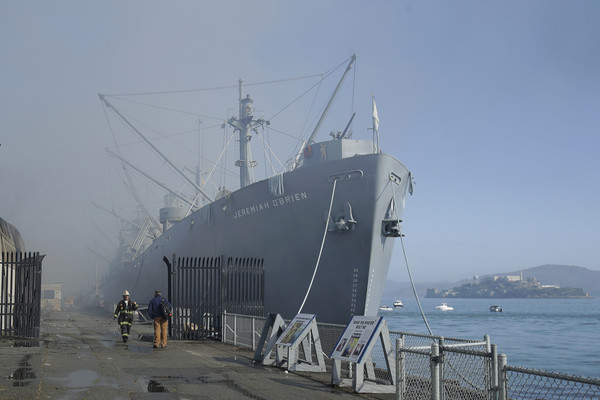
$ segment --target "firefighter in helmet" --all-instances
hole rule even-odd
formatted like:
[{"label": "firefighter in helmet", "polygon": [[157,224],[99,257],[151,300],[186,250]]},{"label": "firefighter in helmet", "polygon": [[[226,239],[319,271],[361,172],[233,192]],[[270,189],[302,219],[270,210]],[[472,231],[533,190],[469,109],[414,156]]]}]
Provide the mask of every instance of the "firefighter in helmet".
[{"label": "firefighter in helmet", "polygon": [[134,311],[136,311],[138,307],[137,303],[129,298],[129,293],[126,289],[123,293],[123,299],[118,303],[114,313],[114,318],[117,319],[120,326],[123,342],[127,342],[134,319],[133,316]]}]

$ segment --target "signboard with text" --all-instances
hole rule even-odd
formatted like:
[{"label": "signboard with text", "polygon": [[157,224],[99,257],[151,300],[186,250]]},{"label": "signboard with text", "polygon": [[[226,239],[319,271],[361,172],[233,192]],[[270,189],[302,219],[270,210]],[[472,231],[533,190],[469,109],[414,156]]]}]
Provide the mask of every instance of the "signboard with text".
[{"label": "signboard with text", "polygon": [[381,323],[383,317],[379,316],[354,316],[346,328],[343,334],[338,341],[331,354],[330,358],[357,363],[361,362],[364,351],[374,336],[374,334]]},{"label": "signboard with text", "polygon": [[284,331],[279,338],[276,343],[276,345],[289,346],[293,345],[296,341],[302,334],[306,328],[307,328],[311,321],[315,319],[315,314],[297,314]]}]

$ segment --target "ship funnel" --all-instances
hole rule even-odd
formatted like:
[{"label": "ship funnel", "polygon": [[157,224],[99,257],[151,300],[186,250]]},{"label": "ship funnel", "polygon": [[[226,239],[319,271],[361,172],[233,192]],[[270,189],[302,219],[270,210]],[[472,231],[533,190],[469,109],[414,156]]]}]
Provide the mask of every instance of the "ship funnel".
[{"label": "ship funnel", "polygon": [[183,219],[186,215],[187,210],[183,206],[181,201],[176,197],[170,194],[166,194],[164,199],[165,201],[165,207],[159,210],[159,220],[163,227],[163,233],[176,223]]}]

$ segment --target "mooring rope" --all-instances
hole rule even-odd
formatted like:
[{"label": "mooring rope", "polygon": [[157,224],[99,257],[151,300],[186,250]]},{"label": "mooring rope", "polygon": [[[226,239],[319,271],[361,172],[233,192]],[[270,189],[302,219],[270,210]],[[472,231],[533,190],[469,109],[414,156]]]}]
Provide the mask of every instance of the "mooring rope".
[{"label": "mooring rope", "polygon": [[313,273],[309,286],[303,301],[299,309],[298,314],[301,313],[310,292],[319,266],[322,253],[324,246],[325,241],[328,230],[329,222],[331,218],[331,212],[337,183],[337,179],[334,179],[332,192],[328,214],[327,216],[325,228],[322,241],[321,246],[316,264]]},{"label": "mooring rope", "polygon": [[394,210],[398,224],[398,229],[403,253],[407,270],[412,289],[420,311],[423,320],[425,324],[430,335],[433,336],[433,333],[429,325],[423,309],[418,295],[416,289],[409,264],[403,239],[403,236],[400,227],[401,226],[397,208],[396,209],[397,203],[393,183],[392,184],[392,191],[394,206],[395,204]]},{"label": "mooring rope", "polygon": [[[398,223],[398,227],[399,231],[401,244],[409,278],[414,295],[416,300],[423,320],[431,337],[434,335],[429,325],[417,293],[412,276],[410,268],[408,261],[405,247],[402,234],[400,228],[400,220],[397,211],[395,210]],[[447,364],[460,378],[472,387],[476,389],[480,389],[477,385],[473,383],[466,377],[457,370],[451,362],[447,361]],[[396,205],[395,193],[392,185],[392,189],[394,202]],[[436,340],[433,337],[432,339],[435,343]]]}]

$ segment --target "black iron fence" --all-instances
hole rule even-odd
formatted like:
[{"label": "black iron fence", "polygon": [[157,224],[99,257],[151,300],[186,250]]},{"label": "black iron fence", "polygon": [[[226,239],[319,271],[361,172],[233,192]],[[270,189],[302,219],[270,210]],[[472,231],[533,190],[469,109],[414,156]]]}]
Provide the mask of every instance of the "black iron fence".
[{"label": "black iron fence", "polygon": [[41,297],[42,263],[44,256],[38,253],[12,252],[2,252],[0,256],[1,275],[0,280],[0,332],[2,337],[17,338],[38,338],[40,327]]},{"label": "black iron fence", "polygon": [[264,260],[259,258],[222,256],[216,257],[178,257],[174,256],[172,262],[166,261],[169,271],[169,297],[174,307],[170,328],[170,336],[175,339],[190,339],[211,338],[220,339],[222,328],[222,312],[232,312],[260,316],[264,316]]}]

